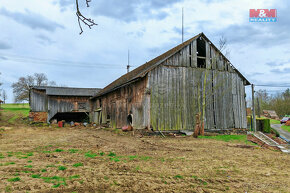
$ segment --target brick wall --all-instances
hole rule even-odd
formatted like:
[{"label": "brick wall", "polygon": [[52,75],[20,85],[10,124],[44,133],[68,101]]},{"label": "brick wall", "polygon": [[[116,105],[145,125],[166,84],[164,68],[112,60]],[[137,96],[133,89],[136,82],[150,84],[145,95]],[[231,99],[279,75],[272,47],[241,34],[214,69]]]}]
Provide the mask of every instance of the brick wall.
[{"label": "brick wall", "polygon": [[34,122],[47,122],[47,112],[30,112],[29,115],[30,120]]}]

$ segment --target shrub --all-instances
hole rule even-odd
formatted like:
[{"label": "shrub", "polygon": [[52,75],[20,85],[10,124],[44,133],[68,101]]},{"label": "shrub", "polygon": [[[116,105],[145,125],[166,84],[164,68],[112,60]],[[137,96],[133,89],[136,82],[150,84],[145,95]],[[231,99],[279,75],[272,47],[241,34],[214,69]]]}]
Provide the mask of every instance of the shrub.
[{"label": "shrub", "polygon": [[270,119],[260,118],[256,118],[256,122],[257,128],[256,126],[257,130],[261,130],[262,132],[269,133],[271,132],[270,121]]}]

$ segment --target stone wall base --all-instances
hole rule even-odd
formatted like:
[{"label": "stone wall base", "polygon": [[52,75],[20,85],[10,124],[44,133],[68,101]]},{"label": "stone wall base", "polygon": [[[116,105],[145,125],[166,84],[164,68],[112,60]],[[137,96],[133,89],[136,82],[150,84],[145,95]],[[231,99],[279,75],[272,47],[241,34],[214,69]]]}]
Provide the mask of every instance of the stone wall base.
[{"label": "stone wall base", "polygon": [[47,121],[47,114],[48,116],[47,112],[29,112],[29,120],[35,122],[41,122],[46,123]]}]

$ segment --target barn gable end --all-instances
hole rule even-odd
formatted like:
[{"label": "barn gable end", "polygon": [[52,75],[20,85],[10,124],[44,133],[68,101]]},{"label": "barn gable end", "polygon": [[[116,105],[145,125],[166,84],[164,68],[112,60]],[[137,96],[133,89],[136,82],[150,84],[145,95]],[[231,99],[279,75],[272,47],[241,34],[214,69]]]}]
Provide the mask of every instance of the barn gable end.
[{"label": "barn gable end", "polygon": [[[102,123],[110,123],[114,127],[120,127],[127,124],[126,115],[133,113],[133,124],[138,128],[152,127],[157,130],[193,130],[195,123],[195,115],[200,112],[205,121],[205,129],[212,129],[246,128],[245,97],[245,93],[244,86],[251,84],[247,80],[209,40],[203,33],[201,33],[128,73],[124,75],[110,84],[92,98],[94,104],[100,104],[93,107],[93,111],[98,111],[98,115],[93,118],[94,122],[101,123],[99,120],[102,116]],[[118,118],[111,118],[111,115],[115,112],[119,113]],[[130,94],[125,88],[131,88],[135,91]],[[122,93],[117,97],[117,93]]]}]

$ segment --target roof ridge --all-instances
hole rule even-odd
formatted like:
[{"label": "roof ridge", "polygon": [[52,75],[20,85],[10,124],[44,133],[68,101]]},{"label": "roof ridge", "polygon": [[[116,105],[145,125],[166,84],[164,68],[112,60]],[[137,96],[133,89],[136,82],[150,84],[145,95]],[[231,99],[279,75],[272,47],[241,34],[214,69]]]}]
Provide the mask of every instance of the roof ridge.
[{"label": "roof ridge", "polygon": [[40,88],[53,88],[68,89],[103,89],[101,88],[90,88],[76,87],[64,87],[50,86],[33,86],[30,88],[37,88],[35,89]]},{"label": "roof ridge", "polygon": [[99,93],[96,94],[93,98],[107,93],[128,82],[137,78],[143,77],[149,71],[154,68],[160,64],[160,61],[162,61],[167,58],[179,51],[185,46],[186,46],[192,41],[202,35],[204,35],[203,32],[199,33],[199,34],[172,48],[162,54],[143,64],[131,71],[121,76],[102,89]]}]

